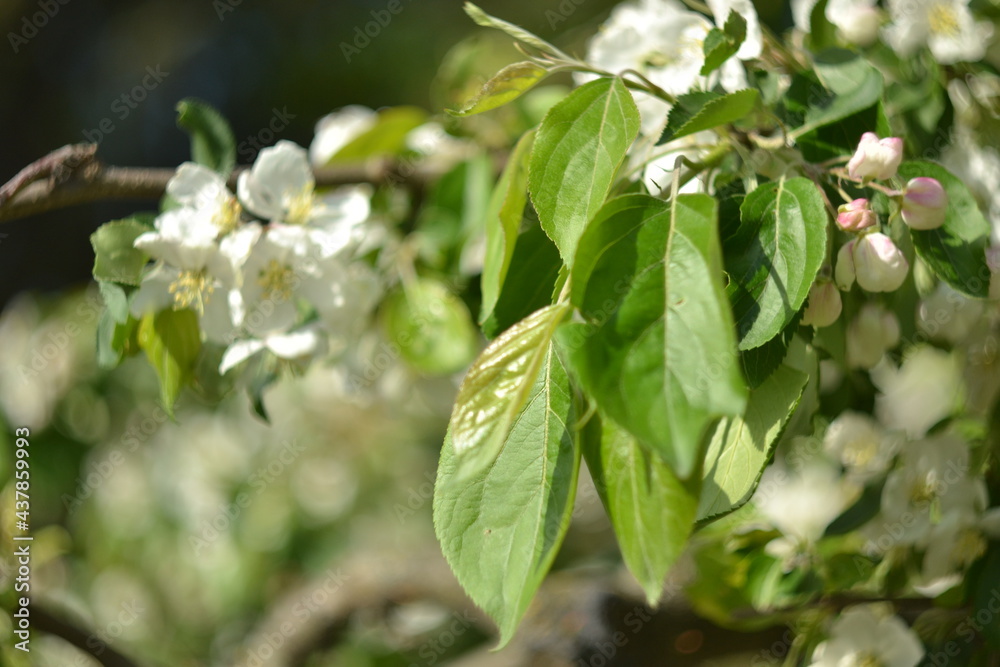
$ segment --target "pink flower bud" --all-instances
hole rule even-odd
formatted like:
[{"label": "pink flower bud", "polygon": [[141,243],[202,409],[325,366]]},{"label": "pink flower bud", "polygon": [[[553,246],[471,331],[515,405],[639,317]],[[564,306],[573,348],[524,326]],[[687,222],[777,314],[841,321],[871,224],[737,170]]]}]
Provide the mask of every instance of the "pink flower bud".
[{"label": "pink flower bud", "polygon": [[866,180],[871,178],[878,179],[887,179],[895,176],[903,155],[903,139],[896,137],[891,137],[880,140],[874,133],[866,132],[862,136],[855,154],[848,163],[848,173],[853,178]]},{"label": "pink flower bud", "polygon": [[838,254],[835,276],[838,287],[843,290],[848,290],[856,279],[861,288],[870,292],[889,292],[898,289],[906,278],[909,268],[908,263],[902,253],[895,245],[890,238],[880,233],[871,233],[849,242],[842,247]]},{"label": "pink flower bud", "polygon": [[913,229],[922,230],[934,229],[941,226],[946,218],[948,199],[947,195],[940,182],[933,178],[923,177],[918,177],[910,180],[907,184],[902,204],[902,217],[905,223]]},{"label": "pink flower bud", "polygon": [[842,311],[842,301],[839,291],[833,283],[824,280],[813,285],[810,292],[805,310],[801,321],[802,325],[811,325],[817,328],[828,326],[836,322]]},{"label": "pink flower bud", "polygon": [[874,212],[868,208],[868,200],[864,198],[858,198],[849,203],[841,205],[838,209],[837,223],[844,231],[859,231],[874,225],[876,221],[876,217]]}]

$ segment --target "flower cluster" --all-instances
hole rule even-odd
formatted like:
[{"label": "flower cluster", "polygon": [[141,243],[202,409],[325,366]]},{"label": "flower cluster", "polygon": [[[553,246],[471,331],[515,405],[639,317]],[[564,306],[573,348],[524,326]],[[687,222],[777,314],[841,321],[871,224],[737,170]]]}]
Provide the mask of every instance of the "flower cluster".
[{"label": "flower cluster", "polygon": [[219,370],[224,372],[265,349],[284,359],[308,358],[330,348],[343,349],[363,324],[381,292],[376,273],[358,256],[366,237],[371,193],[367,186],[351,186],[323,193],[317,191],[307,152],[292,142],[280,141],[276,146],[262,150],[251,168],[239,174],[235,196],[221,175],[199,164],[183,163],[166,188],[171,206],[154,220],[155,229],[139,236],[134,243],[157,262],[147,273],[130,306],[135,317],[169,308],[194,310],[198,315],[201,330],[208,341],[226,345]]}]

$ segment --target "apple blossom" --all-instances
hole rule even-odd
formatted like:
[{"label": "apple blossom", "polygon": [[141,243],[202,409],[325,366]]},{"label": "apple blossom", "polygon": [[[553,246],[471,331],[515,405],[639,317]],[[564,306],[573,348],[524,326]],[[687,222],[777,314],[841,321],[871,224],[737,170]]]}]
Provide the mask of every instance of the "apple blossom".
[{"label": "apple blossom", "polygon": [[870,210],[868,200],[864,198],[859,198],[838,207],[837,225],[846,231],[860,231],[876,224],[876,217],[874,211]]},{"label": "apple blossom", "polygon": [[975,20],[969,8],[970,0],[888,0],[887,4],[892,23],[884,31],[886,42],[903,57],[911,56],[925,43],[939,63],[947,65],[963,61],[977,61],[985,55],[992,29],[988,22]]},{"label": "apple blossom", "polygon": [[816,282],[811,289],[801,322],[804,325],[811,325],[818,328],[828,326],[836,321],[841,314],[842,304],[840,293],[835,285],[827,280]]},{"label": "apple blossom", "polygon": [[844,411],[828,427],[823,442],[825,450],[836,457],[845,467],[849,475],[858,481],[865,482],[886,472],[890,466],[896,453],[902,444],[901,438],[885,432],[876,421],[866,414],[850,411]]},{"label": "apple blossom", "polygon": [[889,606],[868,604],[850,607],[844,610],[831,627],[829,638],[817,646],[813,654],[810,667],[845,667],[849,665],[860,667],[917,667],[924,655],[924,650],[916,634],[899,617],[894,615]]},{"label": "apple blossom", "polygon": [[847,328],[846,337],[846,355],[848,365],[853,368],[871,368],[877,364],[885,352],[895,347],[900,340],[900,326],[895,314],[876,303],[870,302],[864,304]]},{"label": "apple blossom", "polygon": [[875,232],[850,241],[841,248],[838,255],[835,277],[838,287],[842,290],[849,290],[856,279],[861,288],[870,292],[891,292],[899,288],[904,282],[909,270],[909,265],[905,257],[888,236]]},{"label": "apple blossom", "polygon": [[875,412],[881,422],[888,427],[904,431],[912,438],[922,437],[934,425],[951,414],[960,403],[962,395],[962,374],[960,361],[956,355],[928,345],[918,345],[909,349],[905,354],[901,365],[897,368],[887,359],[871,370],[871,378],[880,394],[876,397]]},{"label": "apple blossom", "polygon": [[944,223],[947,215],[948,197],[939,181],[933,178],[923,177],[918,177],[908,181],[903,197],[901,211],[902,219],[909,227],[919,230],[926,230],[938,228]]},{"label": "apple blossom", "polygon": [[886,179],[891,178],[895,175],[903,157],[903,139],[896,137],[891,137],[879,139],[877,135],[871,132],[864,132],[855,153],[849,161],[847,166],[849,175],[853,178],[866,180],[871,179]]}]

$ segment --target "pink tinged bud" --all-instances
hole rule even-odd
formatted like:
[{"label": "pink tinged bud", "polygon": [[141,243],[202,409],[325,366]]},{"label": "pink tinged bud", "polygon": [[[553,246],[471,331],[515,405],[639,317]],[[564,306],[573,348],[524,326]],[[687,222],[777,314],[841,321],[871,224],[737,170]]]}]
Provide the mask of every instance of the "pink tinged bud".
[{"label": "pink tinged bud", "polygon": [[834,277],[838,288],[844,291],[850,290],[855,281],[856,273],[854,263],[853,250],[857,240],[853,239],[842,246],[838,254]]},{"label": "pink tinged bud", "polygon": [[842,311],[842,302],[839,290],[833,283],[826,281],[812,285],[801,323],[805,325],[811,325],[817,328],[828,326],[836,322]]},{"label": "pink tinged bud", "polygon": [[946,218],[948,199],[947,195],[940,182],[933,178],[923,177],[918,177],[910,180],[907,184],[902,204],[902,217],[905,223],[913,229],[926,230],[938,228],[943,224]]},{"label": "pink tinged bud", "polygon": [[853,248],[854,269],[857,281],[861,288],[870,292],[893,292],[900,287],[908,274],[909,266],[905,257],[888,236],[880,233],[872,233],[858,239]]},{"label": "pink tinged bud", "polygon": [[868,200],[864,198],[858,198],[849,203],[841,205],[838,209],[837,223],[844,231],[859,231],[874,225],[876,221],[875,212],[868,208]]},{"label": "pink tinged bud", "polygon": [[880,140],[874,133],[866,132],[862,136],[855,154],[848,163],[848,172],[851,177],[857,179],[887,179],[895,176],[903,155],[903,142],[901,138],[891,137]]}]

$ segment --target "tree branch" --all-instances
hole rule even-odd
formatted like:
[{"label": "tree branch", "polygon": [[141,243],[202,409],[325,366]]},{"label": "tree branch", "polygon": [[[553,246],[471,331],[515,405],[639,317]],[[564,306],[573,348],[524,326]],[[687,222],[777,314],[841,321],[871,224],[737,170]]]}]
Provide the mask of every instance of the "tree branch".
[{"label": "tree branch", "polygon": [[35,628],[41,631],[61,638],[92,657],[106,667],[138,667],[137,664],[114,649],[103,641],[95,641],[95,636],[57,617],[43,608],[34,605],[31,609],[31,617]]},{"label": "tree branch", "polygon": [[[96,144],[76,144],[62,147],[30,164],[0,188],[0,222],[28,217],[49,211],[98,201],[158,200],[165,194],[167,184],[175,173],[175,169],[121,167],[104,165],[96,159]],[[437,174],[412,160],[375,159],[359,164],[347,164],[313,169],[317,187],[365,183],[376,184],[401,184],[420,189]],[[228,181],[229,188],[235,192],[238,176],[249,167],[242,166],[235,168]]]}]

